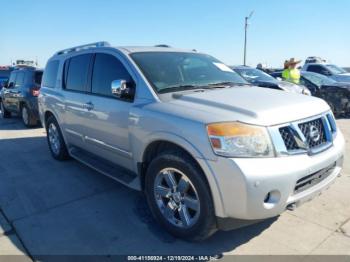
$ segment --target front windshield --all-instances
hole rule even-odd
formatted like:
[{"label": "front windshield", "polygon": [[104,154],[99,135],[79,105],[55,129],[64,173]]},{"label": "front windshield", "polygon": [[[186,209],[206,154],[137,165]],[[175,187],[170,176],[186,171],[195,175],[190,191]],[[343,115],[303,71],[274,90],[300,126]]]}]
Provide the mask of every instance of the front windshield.
[{"label": "front windshield", "polygon": [[135,53],[131,55],[132,58],[139,67],[147,79],[158,93],[163,93],[201,88],[212,85],[224,83],[230,86],[235,84],[240,85],[248,84],[243,78],[219,61],[208,55],[195,53],[175,52],[144,52],[140,53]]},{"label": "front windshield", "polygon": [[276,79],[264,72],[260,70],[252,68],[240,68],[234,70],[237,72],[250,83],[260,82],[275,82],[276,80]]},{"label": "front windshield", "polygon": [[333,74],[340,74],[347,73],[346,69],[345,71],[344,69],[332,64],[327,65],[326,66],[332,73]]},{"label": "front windshield", "polygon": [[332,85],[337,82],[336,81],[326,76],[316,73],[305,72],[301,74],[303,75],[302,76],[309,81],[314,84],[320,87],[323,85]]}]

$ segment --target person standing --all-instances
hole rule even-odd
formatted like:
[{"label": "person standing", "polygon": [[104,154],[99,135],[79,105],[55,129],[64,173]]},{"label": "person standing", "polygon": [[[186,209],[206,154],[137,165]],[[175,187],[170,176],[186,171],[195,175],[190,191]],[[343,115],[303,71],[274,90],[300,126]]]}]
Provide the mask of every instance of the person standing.
[{"label": "person standing", "polygon": [[283,80],[294,83],[295,84],[299,84],[300,82],[300,72],[297,66],[301,61],[302,60],[295,60],[295,58],[291,58],[290,60],[285,61],[284,68],[285,68],[282,73],[282,76]]}]

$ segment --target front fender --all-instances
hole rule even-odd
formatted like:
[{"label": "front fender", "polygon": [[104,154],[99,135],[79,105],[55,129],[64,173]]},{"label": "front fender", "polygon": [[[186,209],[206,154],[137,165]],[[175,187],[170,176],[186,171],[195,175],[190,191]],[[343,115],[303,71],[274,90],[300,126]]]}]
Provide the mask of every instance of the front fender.
[{"label": "front fender", "polygon": [[215,212],[217,216],[224,216],[224,211],[222,197],[218,186],[217,177],[211,171],[210,164],[209,166],[208,161],[215,161],[215,159],[209,159],[204,156],[198,148],[185,138],[173,133],[169,132],[156,132],[152,133],[142,140],[142,145],[132,145],[134,152],[134,167],[137,171],[137,164],[143,162],[144,154],[148,146],[152,143],[158,141],[163,141],[172,143],[180,147],[190,154],[200,166],[208,182],[215,208]]}]

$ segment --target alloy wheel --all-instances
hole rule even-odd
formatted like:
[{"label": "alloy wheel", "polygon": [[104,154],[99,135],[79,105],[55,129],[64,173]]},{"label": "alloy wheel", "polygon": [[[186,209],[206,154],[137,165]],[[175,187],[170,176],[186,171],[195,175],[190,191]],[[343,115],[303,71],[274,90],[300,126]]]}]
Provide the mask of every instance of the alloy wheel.
[{"label": "alloy wheel", "polygon": [[165,168],[158,173],[154,182],[154,195],[158,207],[165,219],[172,224],[180,228],[188,228],[194,225],[198,221],[200,213],[200,201],[196,189],[188,177],[182,172],[174,168]]},{"label": "alloy wheel", "polygon": [[57,128],[54,123],[50,123],[48,130],[48,134],[50,145],[50,146],[52,150],[55,155],[58,155],[60,151],[60,146],[59,133]]}]

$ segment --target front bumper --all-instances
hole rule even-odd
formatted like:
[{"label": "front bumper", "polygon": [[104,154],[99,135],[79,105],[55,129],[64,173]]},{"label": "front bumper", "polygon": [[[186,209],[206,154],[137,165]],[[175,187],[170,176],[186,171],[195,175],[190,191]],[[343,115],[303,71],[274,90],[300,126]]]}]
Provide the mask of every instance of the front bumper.
[{"label": "front bumper", "polygon": [[[295,207],[309,200],[318,195],[331,184],[340,173],[342,167],[345,144],[343,136],[339,131],[333,142],[333,146],[321,153],[310,156],[306,154],[272,158],[237,158],[233,159],[221,157],[216,161],[209,161],[207,170],[215,178],[215,182],[218,189],[219,195],[213,195],[215,205],[221,205],[216,210],[217,216],[221,218],[232,218],[240,220],[259,220],[276,216],[283,212],[288,207]],[[296,190],[296,186],[299,181],[308,176],[316,179],[311,186],[307,186],[303,189]],[[325,176],[317,179],[320,170],[329,170]]]}]

